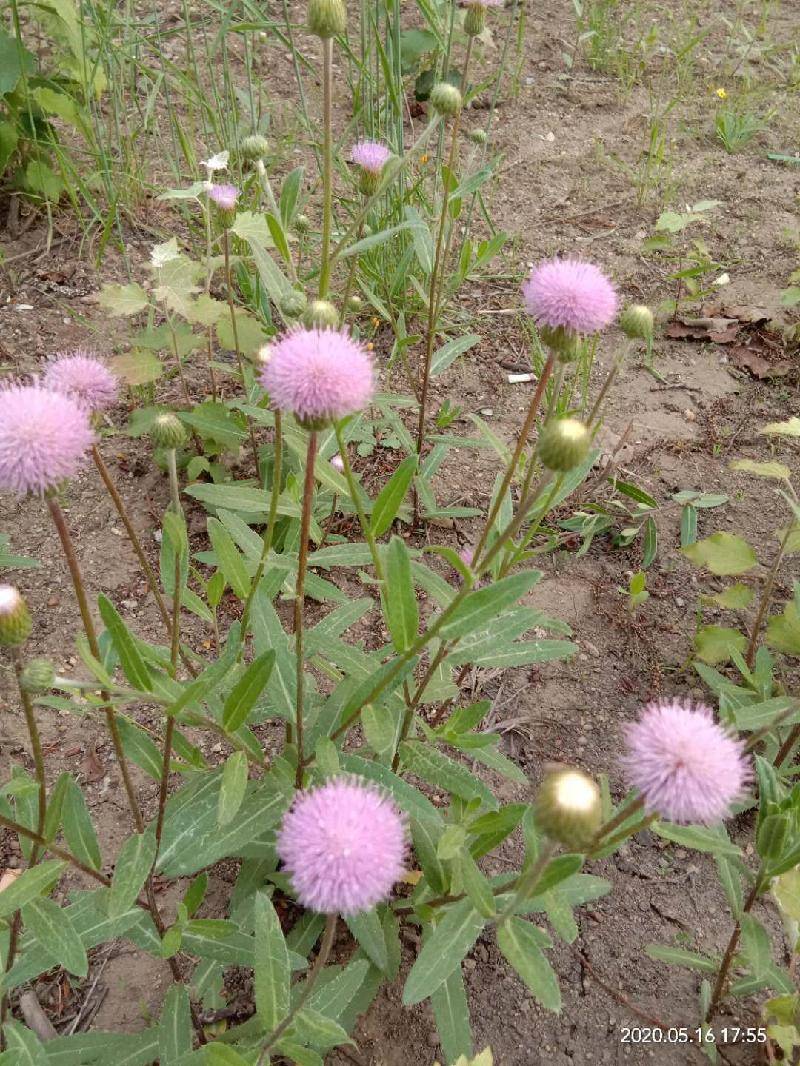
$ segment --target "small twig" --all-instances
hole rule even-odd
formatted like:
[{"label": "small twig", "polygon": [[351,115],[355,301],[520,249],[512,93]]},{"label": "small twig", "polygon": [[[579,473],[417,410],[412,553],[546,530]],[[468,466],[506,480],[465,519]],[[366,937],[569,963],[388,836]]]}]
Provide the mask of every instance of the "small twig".
[{"label": "small twig", "polygon": [[45,1013],[34,991],[30,990],[21,994],[19,1001],[19,1008],[27,1026],[33,1031],[40,1040],[46,1042],[56,1038],[58,1033]]}]

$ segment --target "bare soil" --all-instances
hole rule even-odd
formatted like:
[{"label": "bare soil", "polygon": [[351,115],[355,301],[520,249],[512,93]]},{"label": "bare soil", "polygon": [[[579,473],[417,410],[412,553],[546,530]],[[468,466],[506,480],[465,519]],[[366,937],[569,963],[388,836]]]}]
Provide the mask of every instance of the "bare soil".
[{"label": "bare soil", "polygon": [[[721,952],[731,925],[712,863],[645,832],[616,856],[591,868],[613,882],[613,893],[579,911],[580,936],[572,947],[559,943],[553,956],[565,997],[560,1017],[541,1011],[502,959],[490,934],[481,939],[464,965],[477,1046],[492,1045],[498,1066],[640,1063],[676,1064],[704,1062],[697,1048],[621,1043],[621,1027],[658,1022],[695,1027],[699,977],[652,961],[643,952],[645,944],[686,942],[704,951]],[[601,536],[583,558],[567,550],[543,558],[544,579],[530,601],[570,623],[581,651],[575,660],[531,668],[473,671],[465,680],[465,696],[491,696],[494,727],[503,731],[506,750],[529,774],[530,790],[491,780],[505,800],[529,798],[547,761],[563,761],[609,775],[615,796],[623,793],[618,761],[621,727],[645,700],[666,694],[706,695],[689,663],[699,585],[696,573],[679,556],[679,511],[666,508],[658,519],[660,548],[648,575],[649,601],[632,617],[621,591],[640,566],[641,544],[619,551]],[[504,158],[490,199],[493,221],[514,236],[502,272],[513,276],[535,260],[558,253],[590,258],[608,270],[626,299],[657,304],[673,292],[664,265],[641,251],[662,205],[648,199],[640,206],[629,176],[645,147],[648,98],[643,87],[623,93],[614,77],[590,70],[579,56],[568,70],[562,54],[574,51],[574,28],[568,0],[543,0],[530,8],[518,96],[502,100],[493,131],[493,146]],[[701,513],[701,536],[721,527],[744,534],[768,564],[785,514],[771,484],[727,469],[732,457],[765,458],[771,450],[757,431],[764,422],[796,414],[800,397],[796,352],[788,375],[760,381],[733,367],[722,344],[658,339],[655,356],[664,385],[638,365],[642,353],[632,353],[610,396],[605,439],[610,452],[625,434],[618,468],[659,501],[690,487],[730,495],[726,508]],[[701,234],[732,280],[717,299],[732,307],[759,307],[783,323],[779,294],[797,263],[797,200],[800,172],[765,158],[800,143],[797,102],[758,48],[742,59],[736,81],[762,79],[780,116],[741,153],[729,156],[713,138],[714,83],[731,50],[720,15],[731,5],[711,0],[699,15],[701,29],[712,29],[701,47],[696,80],[676,104],[669,181],[676,207],[708,198],[723,201]],[[124,270],[111,253],[100,272],[82,252],[67,218],[56,219],[60,243],[50,254],[36,252],[45,232],[35,226],[17,241],[3,241],[9,267],[0,276],[0,364],[11,374],[35,372],[49,353],[89,342],[105,351],[121,350],[125,339],[98,312],[92,297],[103,281]],[[513,312],[519,303],[517,283],[500,280],[466,289],[460,301],[483,342],[437,381],[437,398],[484,416],[498,435],[511,440],[527,402],[529,386],[508,384],[506,364],[526,364],[525,343]],[[38,558],[41,568],[15,574],[36,615],[34,651],[53,658],[60,673],[80,672],[72,641],[79,620],[52,527],[41,504],[1,498],[0,529],[12,534],[14,548]],[[107,592],[142,634],[156,634],[159,623],[112,506],[90,468],[68,488],[65,506],[92,593]],[[107,738],[90,724],[53,712],[43,722],[50,772],[77,771],[86,792],[105,856],[113,856],[129,826],[120,781]],[[169,979],[166,967],[123,944],[94,959],[88,1008],[94,1028],[136,1030],[156,1014]],[[329,1055],[335,1065],[404,1066],[411,1060],[430,1066],[437,1057],[437,1038],[428,1008],[403,1009],[400,982],[386,990],[358,1026],[359,1051]],[[102,445],[150,553],[158,551],[152,534],[168,500],[167,486],[141,443],[113,434]],[[440,485],[449,502],[485,507],[496,468],[488,452],[450,460]],[[4,775],[12,762],[30,764],[7,670],[0,681],[0,749]],[[60,1029],[85,1003],[86,993],[53,974],[36,986],[40,999]],[[788,3],[772,8],[767,37],[780,41],[797,34],[797,14]],[[721,1049],[722,1060],[739,1066],[766,1061],[763,1049],[739,1045]],[[228,870],[216,871],[203,915],[223,914]],[[602,341],[595,378],[600,382],[624,340],[613,332]],[[486,867],[499,873],[518,858],[519,843],[512,837]],[[470,543],[475,528],[462,522],[450,532],[433,529],[431,540]],[[758,1001],[739,1004],[730,1024],[758,1025]],[[151,242],[150,235],[132,230],[128,250],[135,267]],[[19,865],[15,844],[6,837],[0,845],[0,865]],[[151,811],[157,796],[153,781],[138,779],[144,805]],[[231,984],[229,999],[246,1013],[248,990]],[[412,929],[404,941],[406,971],[418,948]],[[192,546],[203,548],[203,516],[197,515]],[[125,406],[111,413],[109,428],[125,424]],[[793,575],[785,568],[778,594],[788,596]],[[746,841],[750,827],[746,816],[731,829]],[[490,71],[498,53],[489,46],[482,60]],[[765,911],[777,941],[780,923]],[[484,123],[477,110],[466,124]]]}]

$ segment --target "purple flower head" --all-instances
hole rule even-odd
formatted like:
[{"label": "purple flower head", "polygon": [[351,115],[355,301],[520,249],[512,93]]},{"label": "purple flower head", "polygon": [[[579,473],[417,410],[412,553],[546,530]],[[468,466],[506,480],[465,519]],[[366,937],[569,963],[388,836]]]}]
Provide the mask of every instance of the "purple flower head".
[{"label": "purple flower head", "polygon": [[224,210],[233,210],[236,206],[239,194],[239,190],[234,186],[230,184],[211,184],[208,189],[208,196],[218,207]]},{"label": "purple flower head", "polygon": [[380,174],[392,154],[388,147],[379,142],[367,141],[360,141],[354,145],[351,151],[351,159],[353,163],[372,174]]},{"label": "purple flower head", "polygon": [[330,462],[332,467],[339,472],[343,472],[345,468],[344,460],[340,454],[336,453],[331,457]]},{"label": "purple flower head", "polygon": [[750,763],[744,752],[744,744],[715,722],[711,709],[706,706],[671,700],[650,703],[644,709],[638,721],[627,726],[625,732],[628,751],[622,760],[628,782],[641,792],[647,812],[654,812],[674,822],[714,824],[729,816],[731,804],[741,797],[751,777]]},{"label": "purple flower head", "polygon": [[299,328],[286,333],[273,347],[270,360],[260,375],[260,382],[269,393],[273,403],[279,408],[292,411],[299,421],[314,429],[332,420],[338,420],[361,409],[370,402],[374,386],[372,361],[365,348],[350,337],[348,333],[335,329]]},{"label": "purple flower head", "polygon": [[46,388],[70,396],[91,412],[106,410],[116,401],[118,387],[117,379],[104,363],[91,352],[81,349],[77,349],[70,353],[59,352],[53,360],[48,363],[43,378],[43,383]]},{"label": "purple flower head", "polygon": [[394,884],[404,873],[407,847],[407,821],[386,795],[374,786],[355,778],[336,778],[315,789],[300,793],[285,816],[277,837],[278,854],[291,879],[298,901],[304,906],[321,913],[351,915],[366,911],[388,898]]},{"label": "purple flower head", "polygon": [[459,551],[458,556],[464,564],[469,567],[472,565],[474,557],[474,547],[466,546]]},{"label": "purple flower head", "polygon": [[609,279],[593,264],[580,261],[553,259],[534,267],[529,278],[523,285],[523,293],[528,311],[539,324],[552,328],[562,327],[580,334],[594,333],[606,327],[612,322],[618,308],[618,297]]},{"label": "purple flower head", "polygon": [[95,441],[87,410],[70,397],[47,389],[37,383],[30,385],[11,385],[0,389],[0,491],[42,494],[64,479],[75,476],[86,451]]}]

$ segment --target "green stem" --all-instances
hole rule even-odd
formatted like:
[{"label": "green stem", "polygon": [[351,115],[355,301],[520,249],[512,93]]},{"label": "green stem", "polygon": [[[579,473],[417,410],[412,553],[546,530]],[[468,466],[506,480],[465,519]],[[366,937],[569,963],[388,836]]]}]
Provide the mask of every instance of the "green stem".
[{"label": "green stem", "polygon": [[268,558],[273,542],[281,487],[283,446],[282,435],[282,418],[280,410],[275,410],[275,424],[273,476],[267,525],[262,540],[262,554],[243,609],[241,629],[243,643],[246,636],[254,597],[262,579]]},{"label": "green stem", "polygon": [[749,913],[761,892],[764,875],[764,870],[762,866],[758,872],[752,887],[743,905],[742,914],[736,922],[723,957],[706,1014],[704,1019],[706,1023],[710,1023],[713,1019],[724,993],[728,975],[738,945],[741,932],[741,917]]},{"label": "green stem", "polygon": [[378,580],[382,582],[384,578],[383,568],[376,542],[371,530],[371,526],[363,509],[360,496],[349,459],[347,443],[344,439],[340,424],[336,423],[334,427],[339,451],[343,465],[343,472],[353,504],[357,514],[363,535],[368,544]]},{"label": "green stem", "polygon": [[296,690],[295,739],[297,751],[296,787],[301,789],[303,772],[304,712],[304,681],[305,677],[304,656],[304,615],[305,583],[308,559],[308,552],[315,480],[314,469],[317,451],[317,432],[310,429],[308,439],[302,509],[298,568],[295,591],[294,612],[295,646],[297,679]]},{"label": "green stem", "polygon": [[535,888],[557,847],[557,843],[548,838],[543,845],[539,854],[530,869],[520,875],[510,900],[498,918],[498,923],[503,923],[515,912],[520,902],[526,897],[535,895]]},{"label": "green stem", "polygon": [[333,90],[333,38],[327,38],[322,41],[323,73],[323,151],[322,166],[323,200],[321,263],[319,279],[319,299],[326,299],[328,295],[331,269],[332,196],[333,178],[332,94]]},{"label": "green stem", "polygon": [[179,515],[182,513],[182,509],[180,499],[180,489],[177,470],[176,449],[171,448],[166,450],[166,457],[168,472],[170,489],[171,507],[174,512]]},{"label": "green stem", "polygon": [[791,537],[794,531],[794,525],[790,522],[781,540],[779,548],[771,567],[761,595],[758,611],[752,629],[746,653],[745,660],[748,669],[752,669],[755,659],[758,637],[766,614],[771,603],[777,576]]},{"label": "green stem", "polygon": [[320,949],[300,995],[292,1006],[287,1015],[265,1040],[262,1046],[256,1065],[261,1066],[268,1062],[268,1054],[275,1046],[307,1002],[316,984],[317,980],[329,958],[335,938],[337,923],[337,914],[328,914],[326,918],[326,923]]},{"label": "green stem", "polygon": [[[242,388],[246,390],[246,383],[245,370],[240,346],[236,313],[233,297],[233,291],[230,264],[230,238],[227,226],[223,230],[223,244],[225,281],[226,295],[230,318],[236,357],[242,383]],[[256,477],[260,480],[258,447],[252,422],[250,417],[246,415],[249,438],[254,459]]]}]

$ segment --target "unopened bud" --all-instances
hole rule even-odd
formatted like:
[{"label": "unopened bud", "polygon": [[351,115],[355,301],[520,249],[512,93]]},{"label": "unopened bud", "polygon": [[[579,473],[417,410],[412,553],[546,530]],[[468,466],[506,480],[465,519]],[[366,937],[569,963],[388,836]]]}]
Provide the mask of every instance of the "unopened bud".
[{"label": "unopened bud", "polygon": [[537,448],[539,458],[545,468],[551,471],[564,473],[571,470],[582,463],[588,453],[590,444],[590,435],[586,426],[576,418],[553,419],[543,427],[539,437]]},{"label": "unopened bud", "polygon": [[9,585],[0,585],[0,646],[18,646],[24,643],[30,634],[32,627],[32,621],[25,601],[17,589]]},{"label": "unopened bud", "polygon": [[645,305],[630,305],[620,314],[619,323],[621,329],[630,339],[640,339],[648,341],[652,339],[654,327],[654,317],[650,308]]},{"label": "unopened bud", "polygon": [[346,9],[344,0],[310,0],[308,10],[308,27],[310,32],[321,38],[326,39],[342,35],[346,29]]},{"label": "unopened bud", "polygon": [[455,86],[446,82],[438,82],[432,89],[430,95],[430,102],[435,111],[444,116],[453,116],[460,112],[463,102],[460,90]]},{"label": "unopened bud", "polygon": [[241,144],[241,153],[244,159],[254,162],[261,160],[266,156],[269,146],[267,139],[263,135],[257,134],[253,134],[244,138]]},{"label": "unopened bud", "polygon": [[466,35],[473,37],[478,36],[484,31],[486,24],[486,5],[480,2],[472,2],[467,5],[464,21],[464,31]]},{"label": "unopened bud", "polygon": [[164,412],[155,418],[150,429],[150,437],[156,447],[168,449],[176,449],[185,443],[187,435],[183,424],[173,412]]},{"label": "unopened bud", "polygon": [[307,299],[304,293],[294,290],[283,297],[280,304],[280,309],[282,313],[286,318],[295,319],[300,317],[306,309],[307,305]]},{"label": "unopened bud", "polygon": [[488,136],[485,130],[478,128],[480,129],[475,129],[469,132],[468,137],[473,143],[481,145],[487,143]]},{"label": "unopened bud", "polygon": [[48,691],[53,687],[55,679],[55,670],[51,661],[43,658],[34,658],[27,663],[22,671],[21,680],[22,687],[31,694],[40,694]]},{"label": "unopened bud", "polygon": [[355,313],[359,312],[363,306],[363,300],[358,295],[352,295],[348,297],[346,306],[348,311]]},{"label": "unopened bud", "polygon": [[303,323],[306,327],[324,329],[336,329],[339,324],[339,314],[333,304],[326,300],[314,300],[308,306],[303,316]]},{"label": "unopened bud", "polygon": [[546,775],[535,801],[534,808],[536,822],[547,836],[562,843],[568,847],[581,848],[586,846],[596,834],[601,824],[601,801],[599,788],[593,779],[581,771],[572,769],[558,769],[550,772]]},{"label": "unopened bud", "polygon": [[581,339],[576,333],[561,326],[555,327],[540,325],[538,329],[540,339],[545,346],[556,354],[560,362],[572,362],[579,356],[581,349]]},{"label": "unopened bud", "polygon": [[310,228],[310,221],[307,215],[301,213],[296,215],[294,221],[294,228],[298,234],[303,234],[308,232]]}]

